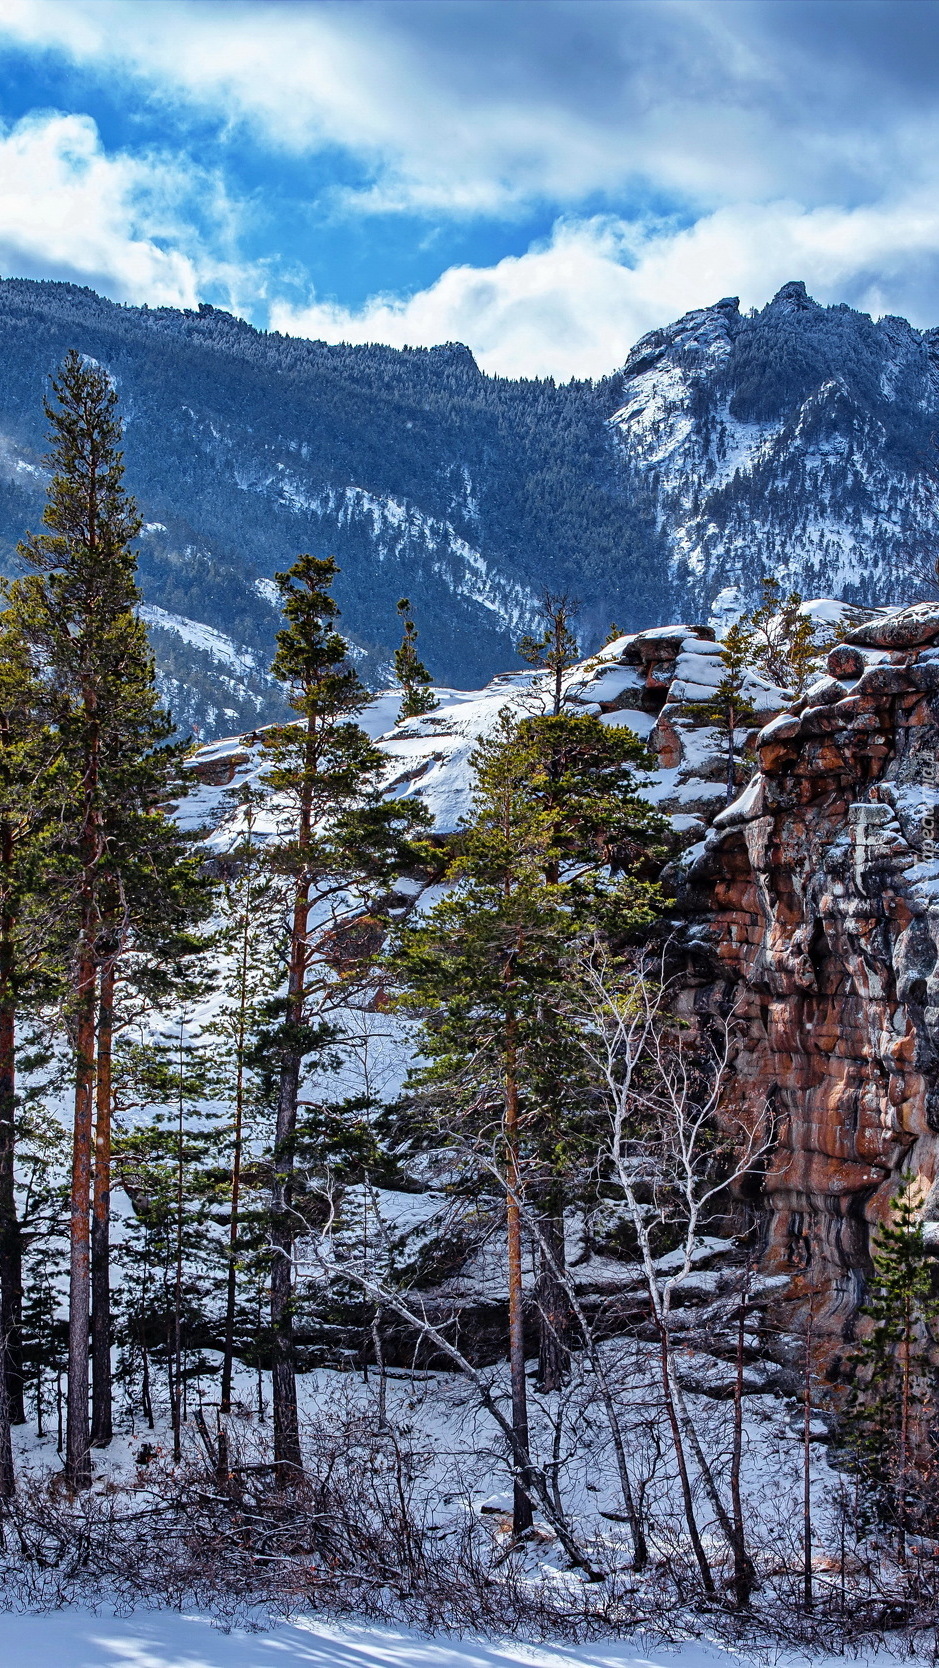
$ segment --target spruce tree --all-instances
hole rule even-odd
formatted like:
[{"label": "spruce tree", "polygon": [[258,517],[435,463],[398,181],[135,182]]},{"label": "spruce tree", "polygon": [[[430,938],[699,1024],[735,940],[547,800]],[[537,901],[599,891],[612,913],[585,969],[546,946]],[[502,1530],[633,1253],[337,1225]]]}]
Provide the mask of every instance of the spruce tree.
[{"label": "spruce tree", "polygon": [[73,1150],[70,1201],[69,1344],[66,1476],[71,1487],[87,1486],[91,1478],[88,1413],[92,1150],[96,1105],[96,1055],[99,975],[111,957],[105,893],[115,882],[113,842],[130,816],[160,824],[174,755],[166,746],[173,726],[159,706],[146,630],[137,615],[136,559],[130,545],[141,524],[136,508],[124,489],[117,397],[106,371],[70,351],[52,385],[54,401],[44,407],[51,426],[50,483],[42,533],[26,537],[19,551],[34,571],[10,586],[10,604],[18,627],[33,652],[35,669],[62,702],[58,730],[74,783],[74,801],[62,835],[62,858],[74,867],[73,931],[66,1016],[75,1059]]},{"label": "spruce tree", "polygon": [[403,639],[394,656],[395,676],[402,690],[402,699],[398,715],[399,721],[423,715],[438,708],[439,703],[432,691],[432,677],[417,653],[417,629],[412,616],[408,598],[401,598],[396,606],[403,625]]},{"label": "spruce tree", "polygon": [[276,727],[264,737],[268,763],[263,779],[286,808],[283,836],[273,857],[288,886],[290,924],[285,993],[280,1021],[269,1033],[268,1047],[278,1063],[271,1230],[271,1301],[274,1452],[277,1482],[286,1487],[302,1470],[295,1378],[293,1248],[296,1227],[293,1204],[298,1095],[304,1060],[336,1042],[338,1028],[330,1016],[345,998],[353,967],[344,967],[343,940],[351,924],[366,911],[371,892],[385,887],[406,852],[408,831],[425,820],[421,807],[397,800],[383,803],[378,791],[386,760],[354,720],[370,698],[347,658],[347,643],[334,627],[339,611],[330,589],[338,570],[333,559],[301,555],[286,573],[276,575],[285,617],[272,670],[285,687],[300,722]]}]

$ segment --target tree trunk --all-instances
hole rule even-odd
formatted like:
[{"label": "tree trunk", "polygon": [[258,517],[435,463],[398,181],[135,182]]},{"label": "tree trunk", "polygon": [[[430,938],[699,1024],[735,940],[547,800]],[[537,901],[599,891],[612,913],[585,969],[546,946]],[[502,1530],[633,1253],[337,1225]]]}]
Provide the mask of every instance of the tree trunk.
[{"label": "tree trunk", "polygon": [[[0,1374],[0,1502],[10,1499],[15,1494],[15,1477],[12,1451],[10,1411],[4,1374]],[[0,1291],[0,1338],[6,1334],[6,1311]]]},{"label": "tree trunk", "polygon": [[507,1055],[505,1106],[509,1352],[514,1445],[513,1534],[517,1538],[531,1527],[533,1519],[528,1476],[530,1464],[525,1359],[520,1191],[521,1183],[518,1160],[518,1081],[513,1047],[510,1043]]},{"label": "tree trunk", "polygon": [[736,796],[736,764],[734,748],[734,743],[736,727],[736,713],[732,703],[727,710],[727,761],[726,784],[726,801],[729,805]]},{"label": "tree trunk", "polygon": [[237,1285],[237,1257],[239,1230],[240,1186],[243,1140],[244,1098],[244,1055],[247,1029],[248,963],[250,940],[250,888],[244,903],[241,939],[238,996],[239,1003],[236,1044],[235,1122],[233,1136],[229,1238],[226,1292],[226,1310],[220,1402],[220,1413],[230,1414],[231,1406]]},{"label": "tree trunk", "polygon": [[[14,921],[8,909],[0,913],[0,1283],[5,1329],[3,1364],[8,1412],[11,1423],[25,1423],[21,1322],[22,1290],[22,1243],[15,1196],[15,1028],[16,1006],[14,986]],[[6,868],[13,862],[9,829],[5,824],[0,833],[0,858]]]},{"label": "tree trunk", "polygon": [[812,1531],[810,1458],[811,1418],[811,1357],[814,1314],[810,1303],[806,1326],[803,1424],[803,1602],[807,1613],[813,1609]]},{"label": "tree trunk", "polygon": [[92,1401],[91,1440],[93,1446],[107,1446],[113,1437],[112,1410],[110,1260],[111,1118],[112,1114],[112,1049],[116,958],[112,955],[102,968],[98,1020],[95,1143],[91,1244],[91,1292],[92,1312],[91,1335]]},{"label": "tree trunk", "polygon": [[95,1079],[95,999],[96,975],[92,887],[86,876],[83,888],[81,939],[76,981],[76,1080],[74,1104],[73,1154],[70,1197],[70,1251],[68,1346],[68,1386],[65,1475],[71,1490],[90,1486],[92,1473],[89,1442],[88,1397],[90,1283],[90,1241],[91,1159]]},{"label": "tree trunk", "polygon": [[539,1320],[539,1385],[542,1391],[555,1391],[561,1388],[569,1368],[570,1351],[571,1307],[564,1278],[565,1266],[565,1227],[563,1210],[555,1210],[542,1216],[539,1225],[541,1239],[539,1276],[536,1294]]},{"label": "tree trunk", "polygon": [[733,1436],[730,1473],[733,1531],[734,1584],[735,1602],[738,1609],[745,1609],[749,1606],[753,1582],[753,1567],[746,1548],[743,1504],[740,1485],[741,1477],[743,1422],[744,1334],[749,1292],[749,1271],[748,1269],[741,1293],[737,1332],[736,1367],[734,1391]]},{"label": "tree trunk", "polygon": [[[303,1053],[297,1040],[286,1048],[280,1076],[274,1158],[274,1182],[272,1204],[271,1320],[272,1324],[272,1409],[275,1479],[279,1487],[286,1487],[302,1475],[297,1399],[293,1315],[293,1180],[298,1096]],[[304,872],[297,878],[292,923],[287,998],[287,1026],[297,1032],[305,1018],[310,880]],[[307,785],[313,772],[316,719],[310,717],[307,724],[304,785],[301,791],[298,824],[298,844],[301,863],[305,861],[312,830],[311,788]]]},{"label": "tree trunk", "polygon": [[183,1418],[182,1292],[183,1286],[184,1168],[184,1131],[183,1024],[181,1019],[179,1040],[178,1083],[175,1265],[174,1276],[172,1371],[170,1377],[172,1386],[171,1405],[174,1463],[179,1463],[182,1457],[181,1438],[181,1426]]},{"label": "tree trunk", "polygon": [[243,1101],[241,1071],[239,1066],[239,1080],[236,1098],[236,1115],[231,1185],[231,1197],[226,1295],[226,1308],[220,1402],[220,1412],[227,1415],[231,1410],[237,1283],[237,1255],[239,1231],[240,1177],[242,1155]]},{"label": "tree trunk", "polygon": [[300,1063],[295,1054],[284,1063],[281,1075],[275,1150],[275,1177],[273,1198],[271,1292],[272,1350],[272,1408],[274,1443],[275,1477],[279,1487],[287,1487],[302,1474],[296,1387],[293,1324],[293,1225],[291,1219],[294,1159],[293,1142],[295,1133]]},{"label": "tree trunk", "polygon": [[677,1463],[685,1517],[693,1552],[698,1565],[705,1591],[710,1596],[714,1596],[715,1590],[713,1576],[700,1537],[694,1509],[693,1497],[678,1412],[675,1401],[667,1322],[659,1319],[658,1323],[663,1394]]}]

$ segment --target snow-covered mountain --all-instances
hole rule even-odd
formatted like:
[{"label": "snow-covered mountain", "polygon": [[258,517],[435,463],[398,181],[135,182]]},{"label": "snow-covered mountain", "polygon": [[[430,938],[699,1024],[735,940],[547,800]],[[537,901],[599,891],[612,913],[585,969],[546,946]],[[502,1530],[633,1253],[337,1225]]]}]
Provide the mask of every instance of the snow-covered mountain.
[{"label": "snow-covered mountain", "polygon": [[76,286],[9,279],[0,283],[0,566],[13,567],[16,540],[39,520],[45,483],[42,400],[48,376],[70,346],[90,354],[112,371],[125,416],[127,478],[146,519],[140,545],[140,574],[163,687],[181,725],[206,739],[282,716],[282,697],[267,675],[278,619],[272,576],[302,550],[337,557],[343,627],[369,686],[382,687],[398,635],[397,598],[409,595],[420,627],[422,653],[440,682],[477,688],[512,662],[518,636],[533,624],[543,587],[577,596],[583,651],[595,650],[613,620],[632,633],[663,619],[723,617],[756,596],[767,572],[803,590],[876,606],[922,596],[939,543],[934,436],[939,429],[939,333],[812,302],[801,283],[787,284],[763,310],[744,316],[732,298],[698,310],[642,339],[622,369],[600,381],[565,384],[485,376],[458,343],[429,350],[336,346],[266,334],[208,306],[191,312],[118,306]]},{"label": "snow-covered mountain", "polygon": [[743,317],[735,297],[696,311],[637,343],[619,379],[622,400],[611,420],[621,442],[623,465],[652,492],[658,525],[668,541],[670,578],[685,606],[712,611],[754,598],[764,573],[811,595],[823,593],[862,603],[890,602],[925,593],[939,551],[935,432],[939,401],[939,330],[920,332],[898,317],[873,321],[845,306],[823,308],[810,299],[802,283],[790,283],[760,312]]}]

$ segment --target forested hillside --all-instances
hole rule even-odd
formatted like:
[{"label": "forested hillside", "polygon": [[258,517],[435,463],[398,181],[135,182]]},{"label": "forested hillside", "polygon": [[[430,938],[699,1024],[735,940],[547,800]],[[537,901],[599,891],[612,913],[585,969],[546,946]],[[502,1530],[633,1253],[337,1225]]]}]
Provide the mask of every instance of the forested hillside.
[{"label": "forested hillside", "polygon": [[513,662],[516,642],[533,620],[543,586],[578,596],[580,647],[594,648],[612,621],[629,630],[688,613],[730,612],[756,600],[767,572],[803,591],[867,603],[900,601],[928,586],[937,527],[933,434],[939,417],[935,333],[812,302],[800,284],[787,285],[765,309],[745,317],[733,299],[696,311],[639,343],[622,370],[597,383],[511,380],[482,374],[467,349],[454,343],[429,350],[336,346],[266,334],[208,306],[193,312],[118,306],[75,286],[13,279],[0,283],[0,548],[8,569],[16,541],[42,510],[43,396],[49,373],[71,346],[106,366],[116,379],[125,415],[128,478],[141,506],[140,576],[146,602],[165,612],[155,635],[163,690],[184,730],[194,723],[204,737],[229,733],[282,713],[282,699],[267,679],[276,620],[270,577],[300,550],[337,558],[344,628],[370,686],[386,683],[397,634],[396,601],[407,594],[420,621],[424,658],[440,683],[473,688]]},{"label": "forested hillside", "polygon": [[[602,636],[612,610],[628,623],[648,621],[663,604],[663,567],[657,534],[618,466],[604,392],[587,384],[516,382],[481,375],[467,349],[454,345],[431,350],[335,347],[265,334],[207,306],[194,313],[120,307],[73,286],[10,280],[0,285],[0,343],[5,369],[0,408],[3,454],[0,532],[8,561],[20,532],[41,510],[42,394],[50,370],[72,346],[105,365],[116,379],[125,412],[127,471],[144,516],[140,569],[145,598],[174,615],[206,623],[268,661],[276,616],[265,581],[300,549],[336,556],[345,630],[364,652],[363,669],[379,681],[397,637],[396,601],[409,594],[423,623],[425,655],[440,681],[472,687],[512,660],[517,636],[530,624],[542,585],[574,587],[585,602],[584,630]],[[229,697],[228,730],[252,717]],[[209,733],[227,728],[218,714]]]}]

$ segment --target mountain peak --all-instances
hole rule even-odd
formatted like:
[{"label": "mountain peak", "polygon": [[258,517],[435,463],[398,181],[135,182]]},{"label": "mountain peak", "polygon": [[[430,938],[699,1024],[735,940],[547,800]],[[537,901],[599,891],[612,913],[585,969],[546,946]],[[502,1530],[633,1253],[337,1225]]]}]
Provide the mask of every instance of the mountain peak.
[{"label": "mountain peak", "polygon": [[778,291],[771,301],[770,306],[784,305],[788,304],[795,308],[807,310],[817,308],[818,304],[808,295],[804,281],[799,280],[786,282]]}]

